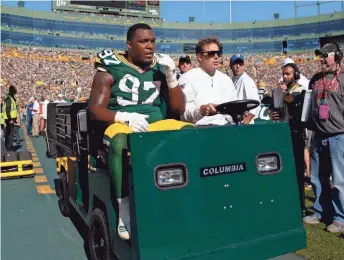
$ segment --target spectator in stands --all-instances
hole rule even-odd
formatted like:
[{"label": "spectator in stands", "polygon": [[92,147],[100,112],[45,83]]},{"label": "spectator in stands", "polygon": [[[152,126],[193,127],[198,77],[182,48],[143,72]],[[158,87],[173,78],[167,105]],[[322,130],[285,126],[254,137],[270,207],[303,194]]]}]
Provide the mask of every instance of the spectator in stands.
[{"label": "spectator in stands", "polygon": [[64,95],[62,94],[58,94],[58,99],[53,102],[60,103],[62,103],[67,102],[63,99],[64,97]]},{"label": "spectator in stands", "polygon": [[186,97],[186,104],[185,111],[181,116],[182,120],[185,121],[194,123],[199,126],[216,125],[222,125],[231,124],[232,118],[229,116],[217,114],[216,105],[238,99],[234,87],[232,80],[225,74],[218,70],[220,64],[219,59],[222,55],[221,45],[218,39],[214,38],[206,38],[200,40],[196,46],[196,53],[198,62],[200,63],[200,67],[192,69],[180,77],[179,84],[181,86]]},{"label": "spectator in stands", "polygon": [[181,75],[185,73],[191,69],[192,69],[192,63],[191,58],[187,55],[182,55],[179,59],[179,65],[178,63],[179,73],[177,75],[177,79],[179,79]]},{"label": "spectator in stands", "polygon": [[[344,232],[344,113],[344,102],[343,98],[344,88],[344,72],[341,66],[341,61],[344,55],[336,43],[327,43],[314,53],[319,56],[321,65],[322,71],[314,75],[310,82],[312,90],[312,99],[310,121],[308,127],[315,132],[311,144],[310,152],[311,156],[311,180],[315,197],[315,201],[313,207],[316,212],[312,215],[304,217],[303,222],[310,224],[317,224],[320,220],[333,222],[327,228],[328,231],[334,233]],[[331,173],[334,186],[333,191],[331,191],[329,178]]]},{"label": "spectator in stands", "polygon": [[[245,72],[245,67],[244,58],[241,54],[236,54],[231,57],[230,62],[230,67],[233,74],[233,78],[232,78],[238,99],[240,100],[251,99],[259,101],[259,96],[257,87],[253,79]],[[244,120],[244,124],[254,123],[254,118],[259,111],[259,106],[257,108],[250,110],[247,114]]]},{"label": "spectator in stands", "polygon": [[259,81],[257,83],[258,93],[261,104],[268,105],[270,105],[271,101],[271,96],[269,91],[267,90],[265,82]]}]

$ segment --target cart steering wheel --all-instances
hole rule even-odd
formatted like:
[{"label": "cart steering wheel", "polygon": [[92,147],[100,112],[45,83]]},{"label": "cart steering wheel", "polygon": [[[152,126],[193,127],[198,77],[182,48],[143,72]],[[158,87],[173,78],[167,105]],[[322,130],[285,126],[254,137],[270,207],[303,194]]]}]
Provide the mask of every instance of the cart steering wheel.
[{"label": "cart steering wheel", "polygon": [[255,108],[259,106],[260,102],[256,100],[248,99],[244,100],[238,100],[224,103],[217,106],[216,107],[217,112],[220,114],[230,115],[233,119],[233,121],[237,124],[235,125],[240,125],[243,120],[245,112]]}]

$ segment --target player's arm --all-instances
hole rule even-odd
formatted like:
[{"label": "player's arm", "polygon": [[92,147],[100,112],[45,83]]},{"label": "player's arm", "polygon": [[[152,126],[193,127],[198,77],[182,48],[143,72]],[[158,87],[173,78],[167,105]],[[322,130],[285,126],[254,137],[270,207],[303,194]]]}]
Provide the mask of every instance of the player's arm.
[{"label": "player's arm", "polygon": [[109,124],[115,123],[119,123],[127,125],[135,132],[142,132],[147,131],[148,127],[148,123],[146,120],[149,116],[136,113],[120,112],[115,112],[108,109],[110,98],[111,88],[114,82],[113,76],[107,72],[97,71],[93,81],[90,97],[90,110],[92,119],[103,121]]},{"label": "player's arm", "polygon": [[108,109],[110,98],[111,87],[114,82],[114,80],[111,74],[107,72],[97,71],[94,77],[91,90],[90,99],[90,106],[89,111],[90,109],[92,119],[103,121],[109,123],[107,124],[112,124],[114,121],[116,113]]},{"label": "player's arm", "polygon": [[179,85],[178,86],[173,88],[169,88],[169,96],[170,104],[172,111],[176,113],[181,114],[185,111],[185,98],[182,90]]},{"label": "player's arm", "polygon": [[169,98],[170,104],[172,111],[176,113],[181,114],[185,111],[185,100],[183,92],[180,87],[178,83],[176,72],[175,63],[173,59],[169,56],[164,54],[156,54],[156,58],[159,64],[162,65],[163,70],[165,74],[166,79],[169,90]]}]

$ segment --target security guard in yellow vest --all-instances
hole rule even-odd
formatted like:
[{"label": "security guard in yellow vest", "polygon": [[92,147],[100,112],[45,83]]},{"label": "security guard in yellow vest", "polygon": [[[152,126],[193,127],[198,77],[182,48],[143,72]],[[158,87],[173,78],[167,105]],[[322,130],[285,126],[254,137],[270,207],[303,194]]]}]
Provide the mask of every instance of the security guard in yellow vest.
[{"label": "security guard in yellow vest", "polygon": [[16,101],[14,97],[17,92],[17,90],[12,84],[9,88],[9,92],[5,99],[3,106],[2,115],[2,116],[5,121],[6,126],[5,137],[5,144],[7,151],[13,151],[13,139],[14,127],[14,123],[18,116],[18,111]]}]

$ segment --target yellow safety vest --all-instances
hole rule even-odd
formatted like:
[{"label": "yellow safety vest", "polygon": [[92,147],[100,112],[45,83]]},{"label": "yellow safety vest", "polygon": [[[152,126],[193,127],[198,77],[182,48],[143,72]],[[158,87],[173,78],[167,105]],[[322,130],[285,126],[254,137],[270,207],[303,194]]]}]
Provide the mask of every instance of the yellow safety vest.
[{"label": "yellow safety vest", "polygon": [[[18,117],[18,114],[17,105],[15,101],[12,97],[13,96],[8,95],[7,97],[9,97],[11,100],[11,104],[10,117],[11,117],[10,119],[14,119]],[[2,118],[5,120],[9,119],[8,118],[7,119],[6,106],[6,100],[8,99],[6,98],[3,105]]]},{"label": "yellow safety vest", "polygon": [[1,112],[1,116],[0,123],[1,125],[5,124],[5,119],[3,117],[3,112]]}]

